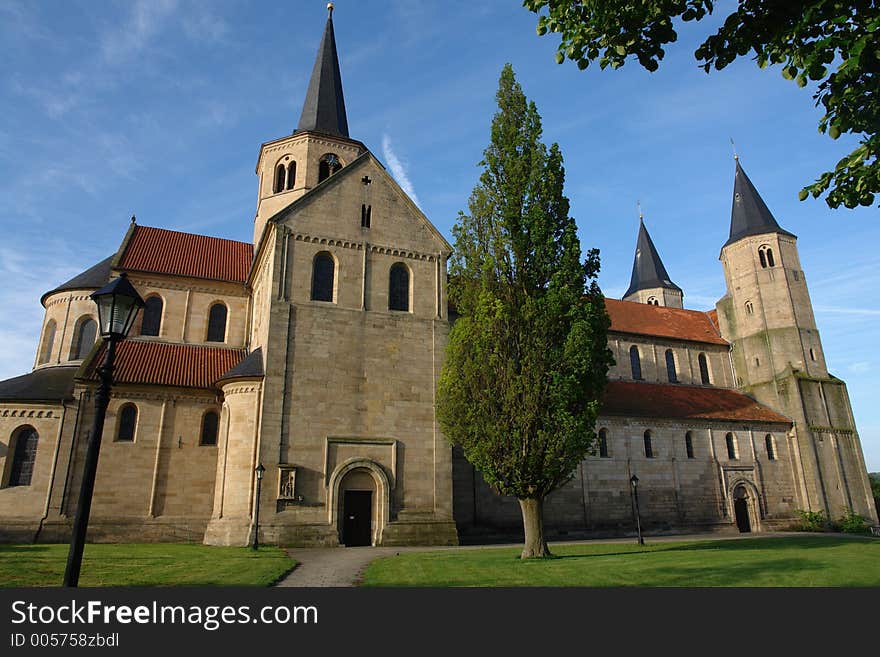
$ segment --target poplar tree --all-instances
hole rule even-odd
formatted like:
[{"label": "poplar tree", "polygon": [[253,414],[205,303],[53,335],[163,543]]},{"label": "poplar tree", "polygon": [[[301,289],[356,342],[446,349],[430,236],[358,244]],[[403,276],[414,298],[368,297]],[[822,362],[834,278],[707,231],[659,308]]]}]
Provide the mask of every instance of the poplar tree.
[{"label": "poplar tree", "polygon": [[534,103],[527,100],[508,63],[502,70],[497,96],[498,110],[492,121],[490,142],[484,153],[482,174],[469,199],[467,214],[460,212],[453,230],[455,249],[450,265],[449,297],[459,316],[452,328],[438,389],[437,410],[443,431],[496,492],[519,499],[525,536],[522,558],[550,556],[543,529],[543,504],[547,495],[571,479],[579,463],[596,444],[595,424],[612,359],[606,337],[609,321],[596,279],[600,266],[598,249],[590,249],[583,260],[575,221],[569,215],[569,202],[563,191],[565,173],[561,151],[555,142],[548,148],[541,142],[542,125]]}]

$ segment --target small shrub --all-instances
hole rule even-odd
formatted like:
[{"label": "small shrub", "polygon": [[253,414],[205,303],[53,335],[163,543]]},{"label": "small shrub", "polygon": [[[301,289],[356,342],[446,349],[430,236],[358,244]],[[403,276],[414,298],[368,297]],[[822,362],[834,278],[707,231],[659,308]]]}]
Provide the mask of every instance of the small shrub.
[{"label": "small shrub", "polygon": [[808,531],[815,532],[826,531],[828,527],[828,521],[824,511],[813,511],[797,510],[796,512],[800,519],[800,524],[795,528],[799,531]]},{"label": "small shrub", "polygon": [[846,512],[844,516],[838,520],[837,524],[840,530],[847,533],[864,534],[868,532],[868,523],[864,518],[851,509]]}]

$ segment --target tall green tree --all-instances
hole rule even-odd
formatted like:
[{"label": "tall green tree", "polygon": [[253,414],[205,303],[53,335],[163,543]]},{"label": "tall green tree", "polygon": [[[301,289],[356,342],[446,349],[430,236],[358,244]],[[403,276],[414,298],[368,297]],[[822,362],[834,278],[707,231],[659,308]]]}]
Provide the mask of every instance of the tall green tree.
[{"label": "tall green tree", "polygon": [[549,493],[569,480],[596,440],[595,423],[612,359],[606,337],[609,321],[596,279],[599,269],[599,250],[591,249],[583,261],[576,223],[569,215],[569,202],[563,192],[565,176],[561,151],[555,142],[549,149],[541,142],[541,120],[534,103],[527,100],[508,63],[501,74],[490,142],[484,152],[483,171],[469,201],[469,214],[461,212],[454,228],[455,250],[450,265],[449,296],[460,316],[453,325],[438,390],[437,409],[443,431],[499,494],[518,497],[526,535],[522,558],[549,556],[543,528],[543,501]]},{"label": "tall green tree", "polygon": [[[835,139],[846,132],[857,137],[859,145],[837,163],[833,171],[823,172],[815,182],[799,191],[801,200],[827,193],[825,200],[830,208],[870,206],[880,191],[880,29],[880,0],[738,0],[736,7],[714,34],[710,34],[695,52],[696,61],[708,73],[712,68],[721,70],[739,57],[751,56],[761,68],[779,65],[783,77],[805,88],[810,81],[818,82],[813,98],[825,110],[817,129]],[[601,68],[622,66],[631,57],[651,72],[657,69],[665,54],[664,46],[678,40],[674,22],[700,21],[714,12],[714,0],[524,0],[524,7],[539,14],[537,34],[558,33],[562,39],[555,59],[561,64],[567,57],[583,69],[596,60]]]}]

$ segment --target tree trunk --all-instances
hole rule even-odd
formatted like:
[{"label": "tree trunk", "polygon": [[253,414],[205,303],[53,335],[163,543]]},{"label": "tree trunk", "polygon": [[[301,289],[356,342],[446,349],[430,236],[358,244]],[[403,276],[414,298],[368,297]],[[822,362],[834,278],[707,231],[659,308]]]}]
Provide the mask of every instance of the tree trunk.
[{"label": "tree trunk", "polygon": [[543,498],[528,498],[519,500],[522,514],[525,538],[521,559],[550,557],[551,555],[544,536],[543,515]]}]

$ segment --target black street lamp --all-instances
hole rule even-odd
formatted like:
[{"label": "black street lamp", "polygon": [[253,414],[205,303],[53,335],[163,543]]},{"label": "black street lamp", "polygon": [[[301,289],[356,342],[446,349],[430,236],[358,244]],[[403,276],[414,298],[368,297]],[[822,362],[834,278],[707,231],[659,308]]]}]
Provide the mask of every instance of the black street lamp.
[{"label": "black street lamp", "polygon": [[252,547],[253,550],[257,550],[259,546],[258,538],[259,530],[259,514],[261,490],[261,483],[265,470],[265,469],[261,462],[255,469],[256,477],[256,494],[255,517],[254,537]]},{"label": "black street lamp", "polygon": [[98,324],[101,337],[108,343],[103,363],[97,370],[99,381],[95,396],[95,412],[88,444],[82,480],[63,585],[67,587],[77,587],[90,512],[104,422],[112,384],[116,345],[126,337],[144,301],[128,280],[123,272],[121,275],[91,295],[98,308]]},{"label": "black street lamp", "polygon": [[638,542],[641,546],[645,544],[642,534],[639,504],[638,491],[639,478],[634,473],[630,478],[634,499],[634,504],[638,537]]}]

